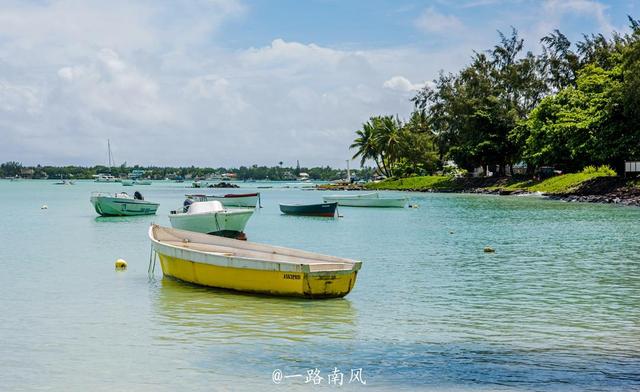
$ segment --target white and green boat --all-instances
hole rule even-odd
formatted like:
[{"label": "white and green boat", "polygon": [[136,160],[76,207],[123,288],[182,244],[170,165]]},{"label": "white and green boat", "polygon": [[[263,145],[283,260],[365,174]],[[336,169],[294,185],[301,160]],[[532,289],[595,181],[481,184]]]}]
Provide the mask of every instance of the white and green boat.
[{"label": "white and green boat", "polygon": [[152,202],[144,200],[141,194],[136,191],[133,197],[124,192],[115,193],[115,194],[96,192],[92,193],[90,200],[98,214],[102,216],[124,216],[147,215],[152,215],[156,213],[159,203]]},{"label": "white and green boat", "polygon": [[169,219],[173,228],[234,238],[244,238],[244,228],[255,210],[247,208],[226,208],[218,201],[209,201],[193,202],[187,198],[184,206],[178,210],[171,211]]},{"label": "white and green boat", "polygon": [[337,202],[339,206],[360,207],[398,208],[404,208],[407,202],[407,197],[380,197],[378,192],[371,193],[352,195],[336,195],[324,196],[323,199],[325,203],[333,202]]}]

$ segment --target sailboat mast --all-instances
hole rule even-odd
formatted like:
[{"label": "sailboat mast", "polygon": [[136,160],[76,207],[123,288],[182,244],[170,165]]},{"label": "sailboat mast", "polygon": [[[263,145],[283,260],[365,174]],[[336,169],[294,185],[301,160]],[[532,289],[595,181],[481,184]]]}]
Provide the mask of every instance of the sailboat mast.
[{"label": "sailboat mast", "polygon": [[350,183],[351,183],[351,178],[350,165],[349,167],[350,160],[347,159],[346,161],[347,165],[347,182]]},{"label": "sailboat mast", "polygon": [[112,164],[112,158],[110,146],[110,141],[108,138],[108,165],[111,170]]}]

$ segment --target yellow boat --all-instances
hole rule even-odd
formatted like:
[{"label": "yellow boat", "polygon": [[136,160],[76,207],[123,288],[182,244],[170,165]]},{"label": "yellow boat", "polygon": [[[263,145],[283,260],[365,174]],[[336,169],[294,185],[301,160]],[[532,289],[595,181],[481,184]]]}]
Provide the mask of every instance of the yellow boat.
[{"label": "yellow boat", "polygon": [[153,224],[148,231],[153,249],[159,257],[162,270],[164,275],[195,284],[239,291],[284,296],[293,296],[311,298],[333,298],[346,296],[355,285],[357,275],[362,263],[358,261],[287,248],[255,243],[199,233],[168,228]]}]

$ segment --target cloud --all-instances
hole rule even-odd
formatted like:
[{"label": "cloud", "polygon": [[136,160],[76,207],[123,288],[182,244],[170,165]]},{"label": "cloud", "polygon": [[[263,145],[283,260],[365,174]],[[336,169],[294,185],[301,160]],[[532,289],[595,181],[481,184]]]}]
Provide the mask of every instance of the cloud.
[{"label": "cloud", "polygon": [[54,55],[53,59],[72,56],[82,56],[87,48],[93,49],[108,48],[127,54],[137,50],[147,52],[165,49],[170,44],[191,45],[200,45],[207,42],[225,20],[242,16],[247,8],[236,0],[217,0],[161,2],[132,2],[124,0],[114,0],[107,2],[95,0],[80,1],[70,0],[54,0],[43,2],[26,2],[18,0],[5,0],[0,13],[0,34],[6,43],[0,49],[0,55],[11,53],[25,55],[35,47],[45,48],[47,55]]},{"label": "cloud", "polygon": [[414,21],[414,25],[420,30],[427,33],[456,33],[463,29],[464,27],[463,23],[455,16],[442,14],[436,11],[432,6],[423,11],[421,15]]},{"label": "cloud", "polygon": [[600,28],[602,33],[609,34],[615,30],[610,21],[607,11],[607,6],[597,1],[591,0],[546,0],[543,7],[545,15],[556,22],[564,16],[575,15],[579,15],[593,18],[597,23]]},{"label": "cloud", "polygon": [[0,80],[0,113],[7,115],[11,113],[24,113],[28,115],[33,115],[38,113],[42,108],[42,98],[37,90],[29,86],[22,85]]},{"label": "cloud", "polygon": [[406,78],[402,76],[394,76],[383,83],[383,87],[388,89],[400,91],[405,92],[410,92],[419,90],[426,85],[423,83],[417,83],[415,84]]},{"label": "cloud", "polygon": [[88,63],[60,68],[57,73],[60,81],[50,93],[60,100],[73,107],[78,111],[86,111],[105,125],[123,126],[148,125],[155,124],[166,118],[169,109],[160,103],[158,83],[150,77],[141,72],[137,68],[126,63],[115,50],[104,48],[96,53]]},{"label": "cloud", "polygon": [[470,8],[483,7],[491,5],[494,5],[502,2],[505,0],[473,0],[469,1],[460,3],[460,8]]},{"label": "cloud", "polygon": [[[363,49],[355,45],[344,46],[312,43],[278,36],[268,37],[267,43],[229,49],[219,36],[226,23],[240,20],[250,13],[248,7],[236,0],[190,0],[171,2],[114,0],[108,3],[96,0],[29,2],[6,0],[0,15],[0,154],[7,160],[17,160],[27,164],[104,164],[106,138],[110,138],[116,161],[134,164],[226,166],[300,161],[304,165],[341,165],[348,156],[353,133],[371,114],[408,116],[413,106],[408,98],[422,85],[420,81],[436,78],[440,69],[453,72],[468,61],[472,49],[488,48],[495,40],[495,27],[486,25],[452,44],[448,33],[472,31],[454,15],[440,14],[433,8],[426,9],[415,24],[426,33],[445,33],[437,41],[443,44],[427,49],[413,45]],[[549,3],[550,11],[561,16],[571,12],[606,18],[606,9],[588,11],[577,3],[566,6]]]},{"label": "cloud", "polygon": [[[7,135],[6,142],[0,149],[4,156],[28,163],[102,163],[104,140],[110,138],[117,161],[142,164],[211,165],[272,164],[281,160],[292,162],[300,158],[305,165],[341,164],[350,153],[347,148],[356,128],[373,113],[407,115],[412,107],[408,99],[398,99],[397,92],[379,84],[391,75],[401,75],[407,81],[425,72],[426,55],[413,49],[345,50],[277,38],[265,46],[236,50],[183,51],[178,43],[171,46],[170,51],[156,50],[141,57],[134,51],[107,47],[83,50],[81,56],[62,56],[54,61],[43,60],[38,66],[38,73],[0,63],[0,70],[17,80],[33,78],[31,82],[0,91],[0,102],[12,110],[12,116],[0,117],[0,126]],[[438,54],[432,53],[429,58],[437,60],[428,73],[435,74],[442,63]],[[390,87],[403,88],[395,78]]]}]

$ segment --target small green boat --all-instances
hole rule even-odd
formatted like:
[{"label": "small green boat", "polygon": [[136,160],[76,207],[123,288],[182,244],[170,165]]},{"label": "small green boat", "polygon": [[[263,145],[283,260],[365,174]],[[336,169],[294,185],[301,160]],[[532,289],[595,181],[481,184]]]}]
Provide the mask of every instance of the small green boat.
[{"label": "small green boat", "polygon": [[145,201],[141,194],[136,191],[133,198],[125,192],[121,192],[113,194],[97,192],[92,193],[90,200],[98,214],[102,216],[124,216],[147,215],[152,215],[156,213],[159,203]]},{"label": "small green boat", "polygon": [[280,210],[285,214],[296,215],[311,216],[330,217],[334,217],[338,203],[336,202],[328,202],[330,203],[310,204],[280,204]]}]

